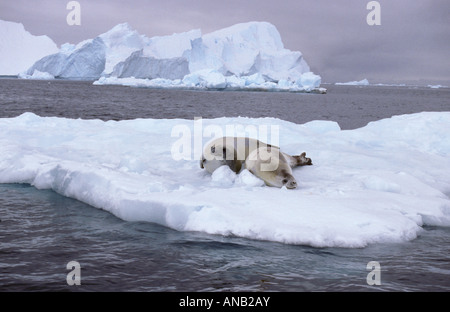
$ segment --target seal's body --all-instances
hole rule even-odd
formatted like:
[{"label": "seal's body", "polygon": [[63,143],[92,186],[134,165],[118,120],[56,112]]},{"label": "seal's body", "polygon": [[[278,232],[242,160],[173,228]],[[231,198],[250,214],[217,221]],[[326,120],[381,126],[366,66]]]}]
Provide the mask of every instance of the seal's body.
[{"label": "seal's body", "polygon": [[200,164],[201,168],[205,169],[211,173],[220,166],[225,165],[229,166],[231,170],[237,173],[241,170],[243,166],[255,175],[264,180],[267,185],[279,187],[285,186],[291,189],[296,187],[297,183],[292,174],[292,168],[297,166],[312,165],[311,159],[306,157],[306,153],[296,156],[292,156],[285,153],[281,152],[279,147],[268,144],[255,139],[243,137],[221,137],[210,142],[205,146]]}]

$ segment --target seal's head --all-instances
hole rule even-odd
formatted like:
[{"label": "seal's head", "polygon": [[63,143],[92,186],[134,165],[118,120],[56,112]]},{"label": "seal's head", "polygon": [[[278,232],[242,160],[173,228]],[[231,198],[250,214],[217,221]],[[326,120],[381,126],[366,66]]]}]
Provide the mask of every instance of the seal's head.
[{"label": "seal's head", "polygon": [[282,180],[283,186],[286,186],[286,188],[291,189],[295,189],[297,187],[297,183],[295,179],[292,175],[288,174],[290,175],[286,175],[286,177]]},{"label": "seal's head", "polygon": [[282,170],[276,175],[275,179],[271,179],[269,183],[270,183],[271,186],[280,187],[280,188],[284,186],[288,189],[294,189],[298,186],[296,180],[293,175],[288,172],[284,170]]}]

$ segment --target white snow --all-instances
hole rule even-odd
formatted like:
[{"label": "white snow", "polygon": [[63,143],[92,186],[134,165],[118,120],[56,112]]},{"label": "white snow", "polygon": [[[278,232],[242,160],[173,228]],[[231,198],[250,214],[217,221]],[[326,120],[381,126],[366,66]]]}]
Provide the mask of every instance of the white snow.
[{"label": "white snow", "polygon": [[[400,242],[414,239],[421,233],[423,225],[450,226],[450,114],[446,112],[424,113],[398,116],[370,123],[361,129],[341,131],[337,123],[326,121],[315,121],[300,125],[273,118],[221,118],[196,121],[180,119],[141,119],[121,121],[106,121],[40,117],[28,112],[16,118],[0,118],[0,183],[28,183],[40,189],[50,189],[107,211],[124,220],[153,222],[181,231],[195,231],[223,235],[234,235],[245,238],[315,246],[361,247],[382,242]],[[291,190],[268,187],[246,170],[236,175],[226,167],[221,167],[211,175],[200,168],[198,158],[174,160],[172,146],[181,139],[181,133],[194,135],[192,148],[212,139],[207,136],[208,130],[220,128],[227,135],[245,135],[245,128],[260,126],[279,126],[279,145],[285,153],[298,154],[304,151],[312,158],[314,166],[294,168],[293,173],[300,187]]]},{"label": "white snow", "polygon": [[26,70],[36,62],[36,61],[49,54],[56,53],[58,49],[55,43],[48,36],[35,36],[26,31],[23,25],[18,23],[0,20],[0,75],[17,75]]},{"label": "white snow", "polygon": [[364,80],[357,81],[343,82],[345,83],[340,82],[336,82],[335,85],[344,85],[361,86],[365,86],[369,85],[369,81],[366,79],[362,79]]}]

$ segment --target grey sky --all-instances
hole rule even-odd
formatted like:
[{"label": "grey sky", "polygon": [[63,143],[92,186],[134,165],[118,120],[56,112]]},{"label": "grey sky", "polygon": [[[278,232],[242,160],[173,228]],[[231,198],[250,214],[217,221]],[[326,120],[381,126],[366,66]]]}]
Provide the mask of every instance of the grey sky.
[{"label": "grey sky", "polygon": [[148,36],[165,35],[199,28],[206,33],[238,23],[250,21],[267,21],[275,25],[280,33],[286,48],[301,51],[313,71],[321,75],[323,82],[342,82],[366,78],[372,83],[440,83],[450,86],[450,0],[379,0],[381,7],[381,26],[369,26],[366,22],[368,0],[229,0],[225,1],[207,0],[137,0],[131,1],[109,0],[79,0],[81,7],[81,26],[69,26],[66,22],[68,0],[1,0],[0,5],[0,19],[23,23],[26,29],[36,35],[46,34],[59,45],[66,42],[77,43],[82,40],[95,37],[119,23],[127,22],[140,33]]}]

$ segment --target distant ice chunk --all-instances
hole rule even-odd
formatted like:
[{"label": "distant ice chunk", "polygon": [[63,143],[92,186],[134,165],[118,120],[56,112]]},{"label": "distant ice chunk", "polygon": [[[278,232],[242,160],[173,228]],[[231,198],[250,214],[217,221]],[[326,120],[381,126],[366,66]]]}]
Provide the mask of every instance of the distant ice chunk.
[{"label": "distant ice chunk", "polygon": [[448,88],[448,86],[438,85],[428,85],[429,88],[435,89],[444,88]]},{"label": "distant ice chunk", "polygon": [[311,72],[307,72],[307,73],[302,74],[298,80],[296,81],[296,85],[302,88],[307,91],[311,91],[312,90],[320,87],[321,81],[321,77]]},{"label": "distant ice chunk", "polygon": [[55,78],[54,76],[46,72],[41,72],[38,70],[36,68],[32,74],[33,75],[27,75],[26,73],[22,73],[18,75],[18,78],[24,79],[43,80],[51,80]]},{"label": "distant ice chunk", "polygon": [[185,86],[190,87],[197,87],[213,89],[221,89],[227,87],[227,81],[225,77],[221,73],[216,70],[210,69],[204,69],[187,75],[183,78],[182,82]]},{"label": "distant ice chunk", "polygon": [[369,81],[366,79],[362,79],[364,80],[357,81],[343,82],[345,83],[340,82],[336,82],[335,85],[343,85],[360,86],[365,86],[369,85]]}]

